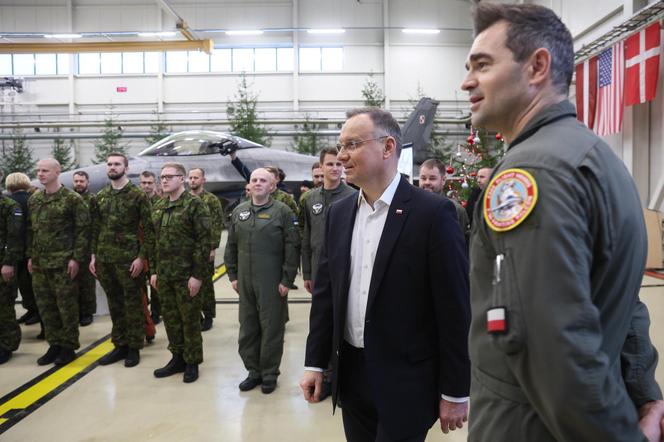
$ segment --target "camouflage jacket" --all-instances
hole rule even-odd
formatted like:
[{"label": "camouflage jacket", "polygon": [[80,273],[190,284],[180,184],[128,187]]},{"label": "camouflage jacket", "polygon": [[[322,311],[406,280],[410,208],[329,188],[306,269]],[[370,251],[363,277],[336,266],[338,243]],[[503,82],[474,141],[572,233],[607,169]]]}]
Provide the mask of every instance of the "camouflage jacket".
[{"label": "camouflage jacket", "polygon": [[86,192],[82,194],[79,194],[83,199],[86,204],[87,204],[89,209],[92,210],[92,207],[94,203],[95,196],[96,195],[86,190]]},{"label": "camouflage jacket", "polygon": [[299,208],[293,197],[288,193],[278,188],[272,195],[272,197],[275,201],[279,201],[287,205],[298,218],[299,220]]},{"label": "camouflage jacket", "polygon": [[15,266],[18,261],[23,257],[23,240],[21,235],[23,220],[23,212],[20,205],[13,200],[5,196],[0,195],[0,264],[3,265]]},{"label": "camouflage jacket", "polygon": [[156,235],[156,245],[155,249],[156,265],[151,274],[157,274],[159,278],[176,279],[192,277],[202,280],[208,271],[210,248],[210,234],[211,226],[209,210],[203,200],[185,191],[177,200],[171,202],[168,198],[159,200],[153,208],[152,219]]},{"label": "camouflage jacket", "polygon": [[222,205],[219,199],[209,191],[204,190],[199,197],[206,205],[210,213],[211,231],[211,250],[218,248],[224,224]]},{"label": "camouflage jacket", "polygon": [[[154,230],[151,220],[151,206],[147,195],[132,183],[128,182],[123,188],[115,190],[110,184],[99,191],[93,201],[92,218],[92,251],[97,261],[118,263],[123,262],[130,262],[139,257],[146,260],[150,257],[154,247]],[[143,239],[141,242],[140,236],[141,226],[143,230]]]},{"label": "camouflage jacket", "polygon": [[90,218],[89,209],[79,194],[62,186],[59,190],[49,195],[43,190],[36,191],[29,199],[29,206],[28,251],[27,256],[32,259],[34,268],[56,268],[66,266],[69,260],[73,259],[79,263],[86,262],[89,254],[90,230]]}]

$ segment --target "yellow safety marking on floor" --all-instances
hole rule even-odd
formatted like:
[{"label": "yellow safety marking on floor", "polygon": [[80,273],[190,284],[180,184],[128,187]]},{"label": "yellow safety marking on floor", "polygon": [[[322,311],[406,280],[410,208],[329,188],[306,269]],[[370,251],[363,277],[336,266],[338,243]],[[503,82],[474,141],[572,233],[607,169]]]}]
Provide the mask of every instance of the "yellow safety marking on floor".
[{"label": "yellow safety marking on floor", "polygon": [[[67,365],[61,368],[47,377],[10,400],[0,405],[0,417],[12,409],[25,409],[56,389],[111,351],[114,347],[110,339],[108,339],[90,350]],[[1,425],[9,419],[0,419],[0,425]]]},{"label": "yellow safety marking on floor", "polygon": [[225,264],[222,264],[222,265],[218,267],[213,276],[212,279],[214,281],[218,280],[221,277],[226,273],[226,268]]}]

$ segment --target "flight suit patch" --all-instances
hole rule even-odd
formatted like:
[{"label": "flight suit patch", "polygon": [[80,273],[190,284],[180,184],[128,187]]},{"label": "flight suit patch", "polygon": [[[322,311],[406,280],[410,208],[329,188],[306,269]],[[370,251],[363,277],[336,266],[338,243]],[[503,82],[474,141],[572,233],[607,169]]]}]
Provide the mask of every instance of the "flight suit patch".
[{"label": "flight suit patch", "polygon": [[14,216],[23,216],[23,214],[21,208],[16,208],[14,211]]},{"label": "flight suit patch", "polygon": [[321,203],[317,203],[313,205],[312,206],[312,212],[314,215],[318,215],[321,213],[322,213],[323,208],[323,204]]},{"label": "flight suit patch", "polygon": [[252,213],[248,210],[244,211],[243,211],[238,214],[238,217],[240,221],[244,221],[248,220],[251,214]]},{"label": "flight suit patch", "polygon": [[483,215],[487,224],[493,231],[502,232],[511,230],[518,226],[527,218],[534,208],[538,198],[538,191],[537,184],[533,176],[524,170],[514,168],[502,171],[493,177],[487,188],[483,201]]},{"label": "flight suit patch", "polygon": [[507,320],[506,309],[503,307],[494,307],[487,310],[487,332],[491,334],[502,334],[507,332]]},{"label": "flight suit patch", "polygon": [[257,217],[260,219],[269,219],[272,217],[269,214],[265,213],[262,213],[257,215]]}]

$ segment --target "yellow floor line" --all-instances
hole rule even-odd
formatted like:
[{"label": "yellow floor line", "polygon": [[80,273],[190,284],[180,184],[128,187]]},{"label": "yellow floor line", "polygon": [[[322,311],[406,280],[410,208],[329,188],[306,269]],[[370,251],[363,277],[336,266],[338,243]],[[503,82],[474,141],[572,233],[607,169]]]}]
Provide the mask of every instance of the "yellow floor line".
[{"label": "yellow floor line", "polygon": [[225,264],[222,264],[216,271],[212,277],[213,281],[224,275],[226,272],[226,268]]},{"label": "yellow floor line", "polygon": [[[113,345],[109,338],[69,364],[63,367],[18,395],[7,402],[0,405],[0,416],[13,409],[25,409],[60,386],[95,362],[113,349]],[[7,421],[7,419],[0,419],[0,425]]]}]

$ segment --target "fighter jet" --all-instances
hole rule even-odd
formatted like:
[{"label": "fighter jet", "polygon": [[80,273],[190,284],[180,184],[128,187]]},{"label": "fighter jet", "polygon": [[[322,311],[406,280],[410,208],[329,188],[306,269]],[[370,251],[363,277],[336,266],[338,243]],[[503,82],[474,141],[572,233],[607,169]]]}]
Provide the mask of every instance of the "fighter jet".
[{"label": "fighter jet", "polygon": [[[311,166],[317,159],[311,156],[268,148],[245,139],[222,132],[203,130],[190,130],[173,134],[155,143],[138,154],[129,158],[129,178],[138,185],[140,173],[146,170],[159,175],[162,165],[171,162],[177,162],[183,164],[187,170],[199,168],[205,169],[206,181],[205,188],[219,197],[231,200],[237,197],[244,190],[245,180],[235,169],[226,155],[232,151],[237,151],[239,157],[250,170],[265,166],[274,166],[282,168],[286,174],[286,185],[298,183],[310,177]],[[95,193],[109,183],[106,172],[106,165],[103,163],[75,170],[83,170],[89,174],[90,178],[89,190]],[[61,182],[71,189],[74,170],[61,174]]]}]

